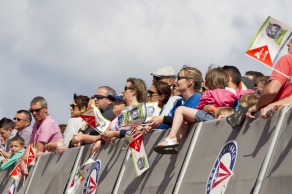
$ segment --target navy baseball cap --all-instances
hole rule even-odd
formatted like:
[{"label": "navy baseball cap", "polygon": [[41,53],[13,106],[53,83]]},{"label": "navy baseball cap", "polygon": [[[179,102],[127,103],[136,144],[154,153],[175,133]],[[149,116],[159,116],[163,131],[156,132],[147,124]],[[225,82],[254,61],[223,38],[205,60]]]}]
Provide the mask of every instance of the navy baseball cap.
[{"label": "navy baseball cap", "polygon": [[108,99],[111,101],[120,100],[121,101],[125,101],[123,99],[123,95],[113,96],[115,95],[108,95]]}]

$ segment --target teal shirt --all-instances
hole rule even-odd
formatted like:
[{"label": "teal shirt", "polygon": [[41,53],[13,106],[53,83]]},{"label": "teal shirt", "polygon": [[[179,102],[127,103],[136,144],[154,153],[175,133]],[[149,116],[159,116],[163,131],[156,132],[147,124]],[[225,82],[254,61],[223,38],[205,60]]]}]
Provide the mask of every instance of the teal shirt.
[{"label": "teal shirt", "polygon": [[9,160],[6,161],[8,162],[3,163],[0,168],[1,170],[5,170],[15,163],[20,157],[23,153],[24,153],[25,149],[23,149],[21,150],[16,153],[11,155]]}]

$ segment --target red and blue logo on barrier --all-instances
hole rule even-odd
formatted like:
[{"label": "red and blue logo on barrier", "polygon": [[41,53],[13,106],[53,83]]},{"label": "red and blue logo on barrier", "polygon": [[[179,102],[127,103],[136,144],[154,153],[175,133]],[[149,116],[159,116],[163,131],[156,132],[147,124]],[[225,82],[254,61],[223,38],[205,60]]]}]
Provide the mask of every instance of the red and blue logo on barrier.
[{"label": "red and blue logo on barrier", "polygon": [[237,145],[236,141],[230,141],[225,144],[217,158],[214,164],[207,182],[206,189],[206,194],[210,194],[217,193],[224,194],[225,191],[230,178],[233,174],[232,170],[234,169],[236,159],[237,155]]},{"label": "red and blue logo on barrier", "polygon": [[83,188],[83,194],[91,194],[96,193],[98,182],[99,175],[100,173],[101,162],[102,161],[98,160],[97,161],[93,163],[92,167],[88,176],[85,181]]}]

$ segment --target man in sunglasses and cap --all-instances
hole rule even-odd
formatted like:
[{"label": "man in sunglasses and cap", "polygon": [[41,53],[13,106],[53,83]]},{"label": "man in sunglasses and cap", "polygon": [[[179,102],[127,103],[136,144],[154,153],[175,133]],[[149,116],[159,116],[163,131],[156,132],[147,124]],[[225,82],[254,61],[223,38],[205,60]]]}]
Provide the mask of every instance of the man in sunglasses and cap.
[{"label": "man in sunglasses and cap", "polygon": [[172,87],[175,81],[176,77],[176,73],[173,67],[169,66],[164,66],[159,68],[150,74],[154,77],[153,78],[152,82],[159,81],[165,82],[166,83],[170,86]]}]

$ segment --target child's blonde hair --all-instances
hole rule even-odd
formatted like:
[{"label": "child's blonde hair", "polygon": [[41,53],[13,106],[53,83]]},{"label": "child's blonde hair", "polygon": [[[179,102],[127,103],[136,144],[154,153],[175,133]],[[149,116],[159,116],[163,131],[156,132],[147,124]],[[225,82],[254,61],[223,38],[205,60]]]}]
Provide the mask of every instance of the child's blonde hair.
[{"label": "child's blonde hair", "polygon": [[258,100],[258,96],[256,94],[252,93],[246,93],[248,94],[243,94],[245,95],[241,96],[240,101],[240,103],[246,103],[247,106],[252,106],[256,104],[257,104]]},{"label": "child's blonde hair", "polygon": [[215,116],[214,114],[215,118],[217,118],[221,115],[223,115],[227,116],[231,115],[235,113],[235,110],[233,108],[229,107],[223,107],[216,109],[215,114]]}]

